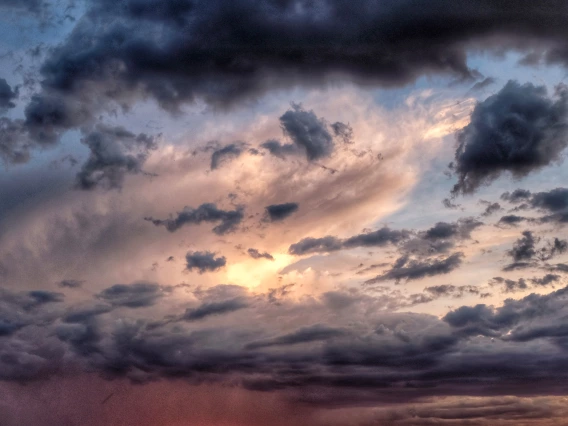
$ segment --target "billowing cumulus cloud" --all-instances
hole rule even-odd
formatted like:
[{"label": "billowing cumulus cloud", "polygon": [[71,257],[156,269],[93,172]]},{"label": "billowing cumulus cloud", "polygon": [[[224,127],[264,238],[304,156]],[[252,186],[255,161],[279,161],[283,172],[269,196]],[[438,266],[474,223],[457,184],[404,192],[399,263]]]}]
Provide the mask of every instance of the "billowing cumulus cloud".
[{"label": "billowing cumulus cloud", "polygon": [[155,219],[147,216],[146,220],[151,222],[157,226],[165,226],[169,232],[174,232],[186,225],[197,225],[206,222],[219,222],[221,223],[213,228],[213,232],[220,235],[233,231],[240,223],[244,217],[243,209],[239,208],[232,210],[225,210],[219,209],[214,203],[205,203],[196,208],[186,207],[175,216],[168,219]]},{"label": "billowing cumulus cloud", "polygon": [[458,143],[453,168],[458,178],[458,182],[453,189],[454,194],[462,193],[466,194],[476,191],[479,187],[490,183],[507,171],[515,178],[523,177],[552,163],[561,159],[561,154],[568,144],[568,92],[565,86],[558,86],[554,97],[548,97],[545,87],[529,84],[521,85],[514,81],[509,81],[498,93],[477,104],[471,116],[471,123],[458,133]]},{"label": "billowing cumulus cloud", "polygon": [[186,255],[186,268],[190,271],[197,270],[201,274],[218,270],[226,265],[226,259],[224,256],[216,257],[215,253],[207,251],[202,252],[188,252]]}]

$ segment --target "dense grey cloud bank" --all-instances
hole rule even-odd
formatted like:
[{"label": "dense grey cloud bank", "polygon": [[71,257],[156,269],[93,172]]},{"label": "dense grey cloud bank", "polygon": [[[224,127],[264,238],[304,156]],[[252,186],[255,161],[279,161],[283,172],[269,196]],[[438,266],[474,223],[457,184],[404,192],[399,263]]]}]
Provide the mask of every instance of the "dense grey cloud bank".
[{"label": "dense grey cloud bank", "polygon": [[[194,301],[188,301],[188,308],[178,314],[169,310],[163,322],[148,310],[157,308],[176,289],[142,282],[129,285],[115,285],[104,290],[91,301],[85,300],[75,305],[64,300],[63,294],[39,291],[26,293],[1,292],[0,299],[2,316],[0,346],[0,379],[22,382],[66,374],[64,366],[74,366],[109,377],[128,377],[136,382],[181,377],[196,383],[208,381],[237,383],[247,388],[267,391],[289,389],[305,396],[305,389],[320,390],[331,403],[346,392],[362,392],[373,399],[400,398],[406,401],[428,395],[482,394],[489,384],[497,391],[519,395],[537,393],[555,392],[555,382],[566,380],[567,346],[567,287],[544,295],[533,294],[518,300],[508,299],[499,308],[483,304],[460,307],[449,312],[441,319],[423,314],[389,312],[384,294],[373,297],[357,291],[339,291],[324,293],[320,297],[294,301],[285,293],[256,294],[238,286],[219,286],[205,290],[193,289]],[[459,297],[466,293],[480,294],[473,286],[431,286],[424,290],[426,297]],[[133,310],[144,314],[133,322],[122,315]],[[555,278],[544,277],[540,285]]]},{"label": "dense grey cloud bank", "polygon": [[[127,109],[140,99],[153,98],[166,110],[177,112],[182,104],[202,100],[217,107],[226,107],[271,90],[302,85],[317,86],[339,80],[349,80],[364,84],[404,85],[426,74],[441,73],[463,79],[477,79],[478,73],[467,65],[467,53],[470,48],[539,48],[545,61],[568,64],[566,41],[568,17],[565,4],[559,0],[508,2],[482,1],[474,5],[467,0],[403,1],[366,1],[328,0],[316,3],[302,0],[247,0],[238,2],[183,0],[126,0],[120,1],[88,0],[86,10],[67,39],[48,53],[40,69],[41,89],[26,106],[24,119],[9,122],[18,129],[11,134],[28,141],[29,147],[41,147],[54,142],[64,131],[92,124],[100,112],[118,105]],[[347,142],[352,136],[348,126],[336,122],[329,131],[308,112],[294,108],[282,116],[283,127],[295,144],[304,148],[310,160],[328,155],[332,147],[332,133]],[[477,185],[495,176],[496,168],[473,171],[473,163],[477,155],[476,133],[471,126],[463,135],[464,151],[458,155],[458,192],[471,191]],[[522,174],[556,157],[552,149],[525,166],[519,163],[522,153],[499,163],[513,173]],[[544,130],[554,123],[554,111],[562,109],[563,100],[552,103],[541,102],[544,127],[536,126],[532,130]],[[538,88],[523,86],[514,100],[528,107],[531,101],[544,96]],[[4,0],[3,6],[35,10],[44,3],[36,1],[18,2]],[[552,148],[554,136],[541,137],[536,133],[532,145],[542,143]],[[514,94],[509,84],[496,98]],[[480,108],[476,124],[483,123],[483,114]],[[16,153],[4,157],[13,162]],[[530,126],[526,119],[516,125]],[[9,146],[2,140],[3,151]]]}]

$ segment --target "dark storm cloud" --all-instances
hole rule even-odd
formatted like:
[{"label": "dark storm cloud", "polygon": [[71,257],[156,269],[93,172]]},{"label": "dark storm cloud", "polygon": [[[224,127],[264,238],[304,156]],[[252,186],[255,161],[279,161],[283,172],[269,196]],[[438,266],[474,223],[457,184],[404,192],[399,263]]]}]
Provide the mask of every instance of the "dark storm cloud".
[{"label": "dark storm cloud", "polygon": [[120,306],[132,308],[137,308],[151,306],[156,303],[159,298],[163,296],[163,291],[162,287],[154,283],[140,282],[127,285],[123,284],[116,284],[104,290],[97,295],[98,298],[115,306]]},{"label": "dark storm cloud", "polygon": [[278,204],[274,205],[270,205],[265,208],[267,215],[268,219],[273,222],[280,221],[288,217],[294,213],[299,209],[299,204],[291,202],[290,203]]},{"label": "dark storm cloud", "polygon": [[212,170],[217,169],[223,162],[231,160],[239,157],[243,152],[245,146],[241,143],[232,143],[216,150],[212,153],[211,158],[211,164],[210,166]]},{"label": "dark storm cloud", "polygon": [[492,182],[505,172],[510,172],[514,178],[519,178],[561,159],[561,154],[568,144],[568,89],[564,86],[557,86],[555,98],[548,97],[544,86],[536,87],[531,84],[520,85],[516,82],[510,80],[498,93],[477,104],[471,116],[471,121],[457,136],[459,144],[455,156],[453,168],[459,180],[452,190],[454,194],[463,193],[473,193],[481,186]]},{"label": "dark storm cloud", "polygon": [[[26,110],[24,132],[37,148],[56,141],[64,131],[93,123],[101,111],[109,111],[118,106],[126,110],[141,99],[153,98],[166,110],[177,112],[182,104],[202,100],[214,106],[227,107],[270,90],[302,86],[320,86],[347,79],[361,84],[404,85],[426,74],[440,73],[457,77],[462,81],[477,77],[479,73],[467,66],[467,53],[470,48],[533,48],[539,42],[547,62],[568,63],[568,52],[565,46],[568,25],[563,3],[558,0],[515,3],[516,13],[512,17],[510,4],[486,0],[474,5],[466,0],[436,0],[432,2],[366,0],[361,2],[334,0],[315,2],[304,0],[244,0],[239,2],[178,0],[88,0],[86,10],[67,39],[49,52],[41,67],[41,92],[34,97]],[[293,140],[307,150],[308,158],[313,159],[328,155],[333,145],[329,131],[317,125],[308,112],[301,117],[293,108],[282,123]],[[44,2],[29,0],[25,3],[10,1],[4,5],[34,7]],[[457,173],[469,173],[463,166]]]},{"label": "dark storm cloud", "polygon": [[144,134],[136,135],[121,127],[110,127],[99,125],[96,129],[86,135],[81,141],[90,149],[90,154],[87,160],[82,166],[76,177],[76,185],[79,189],[90,190],[100,187],[111,189],[117,189],[121,188],[126,174],[135,174],[143,172],[142,167],[150,151],[156,148],[155,138]]},{"label": "dark storm cloud", "polygon": [[558,188],[545,192],[541,192],[533,194],[530,201],[532,207],[541,209],[556,213],[561,211],[568,210],[568,188]]},{"label": "dark storm cloud", "polygon": [[270,253],[266,252],[260,252],[258,249],[250,248],[247,251],[247,252],[251,258],[256,259],[262,259],[262,258],[270,260],[274,260],[274,258]]},{"label": "dark storm cloud", "polygon": [[219,235],[234,231],[244,218],[243,208],[239,207],[234,210],[226,210],[218,209],[216,205],[212,203],[205,203],[195,209],[187,206],[174,217],[167,219],[155,219],[151,217],[144,218],[157,226],[165,226],[169,232],[174,232],[186,225],[197,225],[205,222],[209,223],[214,222],[222,222],[213,228],[213,232]]},{"label": "dark storm cloud", "polygon": [[322,119],[317,117],[313,111],[307,111],[303,109],[301,105],[293,104],[291,109],[286,112],[280,117],[281,127],[285,134],[299,147],[305,150],[307,155],[308,160],[316,160],[331,155],[334,147],[333,138],[329,130],[326,122]]},{"label": "dark storm cloud", "polygon": [[219,257],[215,257],[215,253],[207,251],[202,252],[188,252],[186,255],[186,268],[191,271],[195,269],[201,274],[208,272],[215,271],[222,268],[226,265],[226,258],[223,256]]},{"label": "dark storm cloud", "polygon": [[383,274],[378,276],[371,280],[368,280],[367,283],[374,283],[382,281],[391,280],[397,281],[402,280],[414,280],[421,279],[426,277],[447,274],[458,268],[462,263],[463,253],[459,252],[451,255],[445,258],[427,259],[423,260],[415,259],[410,259],[409,256],[404,256],[398,259],[394,264],[391,269]]},{"label": "dark storm cloud", "polygon": [[15,91],[10,87],[5,79],[0,78],[0,112],[5,109],[16,107],[14,101],[18,96],[18,92],[16,89]]}]

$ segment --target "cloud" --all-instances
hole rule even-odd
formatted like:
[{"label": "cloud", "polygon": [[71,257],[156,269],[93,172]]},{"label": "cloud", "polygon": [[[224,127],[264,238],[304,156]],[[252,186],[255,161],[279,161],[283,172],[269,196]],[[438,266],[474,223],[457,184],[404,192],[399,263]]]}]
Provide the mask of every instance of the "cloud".
[{"label": "cloud", "polygon": [[174,232],[186,225],[199,224],[203,222],[222,222],[213,228],[213,232],[218,235],[222,235],[234,231],[244,218],[243,208],[239,207],[234,210],[226,210],[218,209],[216,205],[212,203],[205,203],[194,209],[190,207],[186,206],[182,211],[178,212],[176,217],[171,217],[168,219],[155,219],[151,217],[147,217],[144,219],[151,222],[157,226],[165,226],[169,232]]},{"label": "cloud", "polygon": [[207,251],[202,252],[188,252],[186,255],[186,267],[189,271],[193,271],[195,268],[201,274],[208,272],[212,272],[222,268],[226,265],[226,258],[223,256],[215,258],[215,253]]},{"label": "cloud", "polygon": [[445,258],[419,260],[415,259],[410,259],[409,256],[403,256],[396,261],[390,270],[366,282],[370,284],[388,280],[392,280],[396,281],[403,280],[415,280],[438,275],[447,274],[458,268],[462,264],[462,260],[464,256],[460,251]]},{"label": "cloud", "polygon": [[295,255],[301,255],[313,253],[325,253],[345,249],[350,249],[360,247],[381,247],[390,244],[397,244],[410,236],[410,232],[405,230],[393,230],[387,227],[384,227],[379,230],[356,235],[342,240],[333,236],[328,236],[317,238],[307,237],[289,247],[289,253]]},{"label": "cloud", "polygon": [[507,252],[516,262],[529,260],[534,258],[537,253],[535,249],[536,244],[541,240],[530,231],[524,231],[521,238],[516,241],[512,249]]},{"label": "cloud", "polygon": [[110,127],[98,125],[96,129],[85,136],[81,141],[90,149],[90,155],[77,174],[76,183],[77,188],[85,190],[91,190],[97,187],[104,187],[110,189],[121,189],[126,173],[134,174],[142,173],[142,167],[150,151],[156,149],[155,138],[144,134],[135,135],[121,127]]},{"label": "cloud", "polygon": [[344,248],[367,247],[380,247],[389,244],[396,244],[408,238],[410,235],[409,231],[403,230],[392,230],[388,227],[384,227],[379,230],[353,236],[344,240],[342,244]]},{"label": "cloud", "polygon": [[188,321],[195,321],[204,319],[211,316],[217,316],[226,314],[240,310],[248,307],[248,303],[241,298],[236,298],[219,302],[212,302],[204,303],[198,307],[193,309],[187,309],[182,319]]},{"label": "cloud", "polygon": [[501,199],[509,202],[515,204],[525,201],[529,200],[532,194],[529,190],[519,189],[517,189],[512,192],[506,192],[501,195]]},{"label": "cloud", "polygon": [[280,141],[273,139],[263,142],[260,147],[268,150],[270,154],[276,157],[283,159],[289,155],[297,155],[301,152],[297,145],[293,144],[282,144]]},{"label": "cloud", "polygon": [[239,157],[242,153],[244,149],[244,144],[240,143],[232,143],[216,150],[212,153],[211,158],[211,169],[214,170],[218,168],[222,162],[231,160]]},{"label": "cloud", "polygon": [[252,248],[248,248],[247,252],[251,258],[256,259],[262,259],[262,258],[270,260],[274,260],[274,258],[270,253],[266,252],[262,252],[262,254],[259,250]]},{"label": "cloud", "polygon": [[282,129],[287,136],[299,147],[305,150],[308,160],[311,161],[330,156],[334,148],[333,138],[329,130],[326,122],[316,116],[314,112],[304,110],[301,105],[296,104],[292,104],[292,108],[283,114],[280,119]]},{"label": "cloud", "polygon": [[332,128],[335,136],[341,139],[344,143],[349,144],[353,143],[353,130],[351,126],[347,124],[340,122],[336,122],[331,124],[331,128]]},{"label": "cloud", "polygon": [[507,251],[507,254],[513,259],[513,263],[506,266],[503,270],[507,271],[516,269],[520,269],[533,266],[537,266],[539,262],[545,262],[558,255],[565,253],[568,249],[568,241],[555,238],[551,241],[545,241],[545,246],[537,247],[541,239],[533,234],[533,232],[527,230],[522,233],[523,236],[514,243],[513,248]]},{"label": "cloud", "polygon": [[115,306],[133,308],[137,308],[151,306],[155,304],[157,300],[163,296],[163,291],[162,287],[155,283],[139,282],[127,285],[123,284],[116,284],[104,290],[97,295],[97,298],[107,302]]},{"label": "cloud", "polygon": [[560,224],[568,223],[568,188],[556,188],[547,192],[541,192],[533,194],[530,200],[531,207],[548,212],[551,214],[538,218],[540,222],[545,223],[554,222]]},{"label": "cloud", "polygon": [[459,180],[451,191],[455,194],[466,194],[475,192],[481,186],[492,182],[505,172],[510,172],[514,178],[520,178],[562,159],[561,154],[568,144],[568,92],[565,86],[557,86],[555,98],[547,96],[546,87],[529,84],[521,85],[514,81],[509,81],[498,93],[477,104],[471,116],[471,122],[457,134],[459,144],[455,154],[455,161],[452,166]]},{"label": "cloud", "polygon": [[58,283],[59,287],[66,288],[74,289],[76,288],[80,288],[84,282],[84,281],[73,279],[66,279],[64,280],[63,280]]},{"label": "cloud", "polygon": [[502,210],[502,208],[500,204],[498,203],[488,203],[488,204],[485,210],[482,214],[482,216],[489,216],[498,211]]},{"label": "cloud", "polygon": [[283,220],[291,215],[296,212],[299,208],[299,204],[291,202],[289,203],[270,205],[265,208],[269,220],[273,222],[279,221]]},{"label": "cloud", "polygon": [[483,80],[476,83],[471,87],[470,91],[479,91],[488,87],[496,82],[495,78],[489,77],[487,77],[483,79]]},{"label": "cloud", "polygon": [[498,223],[500,224],[516,226],[518,224],[528,219],[525,219],[527,218],[516,215],[506,215],[501,217]]},{"label": "cloud", "polygon": [[5,79],[0,78],[0,112],[4,109],[14,108],[15,106],[14,100],[18,98],[18,90],[16,89],[15,91],[10,87]]},{"label": "cloud", "polygon": [[280,346],[286,346],[328,340],[344,334],[344,330],[329,327],[321,324],[317,324],[312,326],[303,327],[297,330],[292,333],[283,335],[269,340],[253,342],[247,345],[247,349],[256,349],[265,347]]},{"label": "cloud", "polygon": [[413,238],[406,240],[399,248],[402,253],[406,255],[423,256],[430,256],[434,254],[440,254],[449,252],[461,241],[470,239],[472,231],[483,225],[483,222],[471,217],[458,219],[456,222],[438,222],[432,227],[425,231],[421,231],[415,234]]},{"label": "cloud", "polygon": [[422,234],[422,238],[428,240],[449,239],[454,238],[463,239],[467,239],[471,238],[471,232],[475,229],[483,225],[483,223],[473,218],[464,218],[459,220],[456,222],[451,223],[445,222],[439,222],[435,224],[435,226],[429,229]]}]

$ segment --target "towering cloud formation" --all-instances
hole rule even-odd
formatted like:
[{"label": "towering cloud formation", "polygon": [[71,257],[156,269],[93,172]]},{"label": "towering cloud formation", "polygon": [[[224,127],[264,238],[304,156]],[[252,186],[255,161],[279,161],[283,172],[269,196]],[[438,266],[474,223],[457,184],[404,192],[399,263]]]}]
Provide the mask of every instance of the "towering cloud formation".
[{"label": "towering cloud formation", "polygon": [[458,135],[459,144],[455,156],[454,170],[458,177],[458,182],[453,189],[453,193],[472,193],[482,185],[487,184],[498,178],[503,172],[510,172],[514,177],[519,178],[561,159],[561,153],[568,145],[568,89],[564,86],[557,87],[556,98],[548,98],[545,87],[530,84],[520,85],[516,82],[510,81],[496,94],[491,96],[476,106],[471,116],[471,121]]}]

